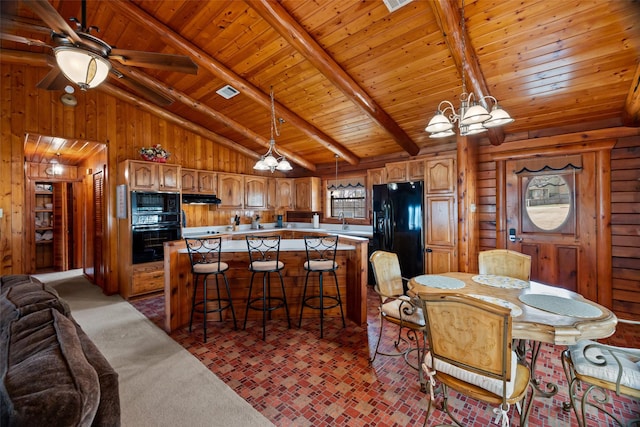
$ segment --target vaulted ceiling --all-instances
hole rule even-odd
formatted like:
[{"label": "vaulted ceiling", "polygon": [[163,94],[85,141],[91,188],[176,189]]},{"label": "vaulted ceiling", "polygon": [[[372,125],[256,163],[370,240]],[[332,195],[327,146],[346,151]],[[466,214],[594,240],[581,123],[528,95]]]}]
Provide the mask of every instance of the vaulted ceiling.
[{"label": "vaulted ceiling", "polygon": [[[115,48],[189,56],[198,67],[196,74],[125,65],[127,59],[111,63],[125,78],[110,75],[107,83],[94,90],[129,94],[157,111],[165,110],[216,134],[240,150],[257,155],[266,152],[270,135],[270,90],[274,91],[276,116],[281,119],[277,148],[298,165],[312,171],[319,165],[333,162],[335,155],[353,165],[372,157],[414,156],[438,143],[423,130],[442,99],[458,104],[465,80],[466,89],[477,96],[492,95],[516,120],[511,124],[482,135],[495,145],[507,139],[549,129],[640,125],[640,2],[633,0],[561,1],[465,0],[446,0],[412,1],[392,12],[381,0],[286,0],[280,1],[254,0],[200,1],[184,0],[130,1],[87,1],[85,25],[100,28],[94,35]],[[43,54],[51,58],[51,50],[41,43],[51,44],[50,22],[44,23],[36,1],[2,1],[2,61],[42,63]],[[62,18],[81,17],[81,1],[54,0],[50,2]],[[241,93],[227,100],[215,92],[229,84]]]}]

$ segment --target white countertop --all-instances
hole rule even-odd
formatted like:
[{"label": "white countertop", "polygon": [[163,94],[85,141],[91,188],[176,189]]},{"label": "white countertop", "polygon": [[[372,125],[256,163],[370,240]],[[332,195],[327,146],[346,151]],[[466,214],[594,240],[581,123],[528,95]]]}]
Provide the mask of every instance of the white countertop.
[{"label": "white countertop", "polygon": [[[221,252],[248,252],[247,243],[245,240],[230,240],[222,242]],[[305,251],[305,246],[304,239],[281,239],[280,244],[280,251]],[[355,250],[355,246],[341,243],[338,243],[337,250]],[[177,250],[180,253],[188,253],[187,248]]]}]

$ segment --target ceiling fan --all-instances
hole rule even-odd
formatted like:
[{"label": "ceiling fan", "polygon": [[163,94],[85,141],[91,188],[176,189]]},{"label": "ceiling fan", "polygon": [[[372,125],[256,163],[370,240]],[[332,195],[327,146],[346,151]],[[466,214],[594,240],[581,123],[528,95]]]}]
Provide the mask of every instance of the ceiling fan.
[{"label": "ceiling fan", "polygon": [[63,19],[53,5],[46,0],[32,0],[24,3],[51,29],[52,45],[39,40],[1,32],[2,38],[15,42],[52,48],[55,58],[54,67],[36,86],[42,89],[51,90],[63,89],[70,81],[79,86],[81,90],[91,89],[102,83],[110,73],[116,76],[127,86],[158,105],[170,105],[174,100],[126,76],[113,66],[114,61],[126,66],[144,67],[177,72],[196,74],[199,67],[188,56],[148,52],[114,48],[89,32],[94,30],[99,31],[96,27],[86,27],[86,0],[82,0],[82,17],[80,21],[74,18],[69,19],[76,24],[76,31]]}]

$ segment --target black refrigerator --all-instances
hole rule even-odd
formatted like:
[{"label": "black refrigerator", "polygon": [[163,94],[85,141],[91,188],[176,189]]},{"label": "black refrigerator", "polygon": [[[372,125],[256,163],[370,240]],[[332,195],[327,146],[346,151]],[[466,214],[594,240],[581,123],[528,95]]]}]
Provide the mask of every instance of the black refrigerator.
[{"label": "black refrigerator", "polygon": [[424,273],[423,214],[423,181],[395,183],[373,186],[373,229],[372,250],[378,249],[396,253],[398,256],[403,277],[410,278]]}]

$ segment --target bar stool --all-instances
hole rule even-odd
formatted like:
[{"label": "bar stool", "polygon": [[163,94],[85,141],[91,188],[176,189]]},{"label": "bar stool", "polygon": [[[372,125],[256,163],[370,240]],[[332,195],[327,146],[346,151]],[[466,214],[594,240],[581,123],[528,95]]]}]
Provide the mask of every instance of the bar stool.
[{"label": "bar stool", "polygon": [[[279,308],[284,307],[289,329],[291,326],[283,278],[281,272],[284,267],[284,263],[279,261],[280,235],[250,235],[246,237],[250,263],[248,268],[252,273],[246,309],[243,329],[246,328],[248,313],[250,309],[261,311],[263,315],[263,340],[266,340],[266,326],[267,314],[268,312],[271,319],[271,312]],[[253,279],[257,273],[263,274],[263,286],[262,295],[252,298]],[[271,291],[271,273],[277,273],[280,279],[282,296],[272,296]]]},{"label": "bar stool", "polygon": [[[339,267],[335,260],[337,251],[338,239],[337,235],[330,236],[306,236],[304,237],[307,260],[304,264],[304,269],[307,270],[300,312],[299,328],[301,325],[304,306],[311,308],[320,310],[320,326],[321,332],[320,337],[323,338],[323,330],[324,310],[339,306],[344,329],[345,323],[343,310],[336,270]],[[323,287],[323,273],[330,273],[334,276],[336,288],[336,295],[325,295]],[[318,295],[313,295],[307,296],[307,291],[309,276],[312,273],[319,273],[319,286]],[[311,301],[318,300],[317,304]],[[330,300],[328,304],[324,300]]]},{"label": "bar stool", "polygon": [[[234,329],[237,329],[236,319],[229,284],[225,272],[229,267],[227,263],[221,261],[220,253],[222,240],[221,237],[211,237],[203,239],[184,238],[190,259],[192,272],[194,277],[193,286],[192,306],[189,327],[191,333],[193,320],[194,310],[202,313],[204,318],[203,322],[204,338],[204,342],[207,343],[207,314],[210,312],[218,312],[220,317],[220,321],[222,321],[222,312],[230,308],[234,324]],[[207,293],[208,289],[207,280],[210,275],[215,275],[217,296],[214,298],[208,298]],[[227,297],[221,297],[218,277],[221,274],[225,282]],[[196,302],[198,279],[203,276],[202,299]]]}]

